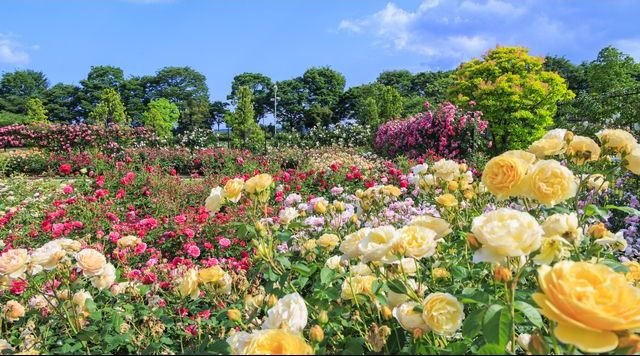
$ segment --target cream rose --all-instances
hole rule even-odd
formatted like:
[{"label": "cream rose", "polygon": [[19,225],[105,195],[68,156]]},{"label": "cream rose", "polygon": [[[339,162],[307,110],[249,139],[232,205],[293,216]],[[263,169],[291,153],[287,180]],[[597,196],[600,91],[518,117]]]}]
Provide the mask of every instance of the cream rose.
[{"label": "cream rose", "polygon": [[448,293],[433,293],[426,297],[422,304],[423,308],[422,317],[429,328],[435,333],[444,336],[451,336],[459,329],[465,316],[463,304],[458,301],[454,296]]},{"label": "cream rose", "polygon": [[534,164],[526,178],[526,195],[534,198],[540,203],[548,207],[551,207],[575,196],[578,188],[575,177],[570,170],[554,160],[542,160]]},{"label": "cream rose", "polygon": [[5,276],[10,279],[16,279],[22,277],[26,271],[29,263],[30,259],[29,255],[26,249],[14,249],[4,252],[0,257],[0,276]]},{"label": "cream rose", "polygon": [[580,241],[583,236],[583,231],[579,226],[578,218],[576,213],[564,214],[558,213],[550,216],[543,222],[542,227],[546,237],[550,237],[557,235],[562,237],[569,241]]},{"label": "cream rose", "polygon": [[104,255],[96,250],[92,249],[84,249],[76,254],[75,258],[77,263],[77,267],[80,268],[85,276],[90,277],[100,275],[102,274],[106,265],[106,259]]},{"label": "cream rose", "polygon": [[348,277],[343,281],[341,292],[341,298],[344,300],[351,300],[355,298],[359,294],[363,294],[373,298],[373,283],[376,279],[376,277],[371,275],[357,275]]},{"label": "cream rose", "polygon": [[224,198],[235,203],[236,203],[240,200],[244,186],[244,180],[240,178],[234,178],[236,179],[231,179],[227,181],[224,187]]},{"label": "cream rose", "polygon": [[193,300],[194,299],[198,298],[200,293],[198,271],[194,268],[190,268],[192,269],[187,270],[179,281],[178,286],[178,291],[181,296],[184,297],[190,296]]},{"label": "cream rose", "polygon": [[210,195],[206,198],[205,203],[205,207],[209,212],[214,213],[218,212],[223,203],[224,197],[223,189],[220,187],[215,187],[210,191]]},{"label": "cream rose", "polygon": [[599,145],[592,139],[588,137],[580,136],[575,136],[571,142],[570,142],[566,152],[567,155],[570,156],[573,162],[580,165],[584,164],[585,162],[596,161],[599,159],[601,152]]},{"label": "cream rose", "polygon": [[33,267],[32,270],[33,275],[43,269],[46,270],[51,270],[55,269],[58,263],[66,256],[66,252],[64,250],[57,241],[53,240],[36,249],[32,251],[30,258],[31,263]]},{"label": "cream rose", "polygon": [[250,334],[246,332],[239,332],[229,337],[226,341],[231,347],[232,354],[241,355],[312,355],[314,352],[312,347],[306,343],[300,334],[278,329],[270,329],[268,330],[258,330],[254,331]]},{"label": "cream rose", "polygon": [[304,299],[297,293],[293,293],[280,298],[276,304],[272,308],[268,310],[266,319],[262,325],[262,329],[285,329],[294,332],[302,332],[305,327],[306,327],[308,319],[308,311]]},{"label": "cream rose", "polygon": [[541,266],[538,270],[538,281],[541,292],[533,295],[534,300],[540,307],[543,315],[558,323],[553,332],[560,342],[574,345],[584,352],[601,353],[612,351],[618,346],[619,341],[616,333],[640,328],[640,289],[629,284],[624,274],[615,272],[607,266],[585,262],[561,261],[552,266]]},{"label": "cream rose", "polygon": [[388,225],[375,228],[370,230],[368,234],[359,241],[358,246],[364,262],[377,261],[388,263],[396,261],[399,257],[393,254],[393,249],[394,245],[399,239],[398,231],[392,226]]},{"label": "cream rose", "polygon": [[543,138],[533,142],[528,148],[528,152],[532,153],[537,157],[542,159],[549,156],[553,156],[561,154],[565,152],[566,148],[566,144],[564,139],[559,139],[554,137],[552,138]]},{"label": "cream rose", "polygon": [[104,268],[103,271],[100,275],[94,276],[91,280],[92,285],[99,290],[103,290],[111,287],[111,285],[115,282],[116,276],[116,269],[111,263],[107,263]]},{"label": "cream rose", "polygon": [[421,305],[416,302],[410,301],[404,303],[399,306],[394,308],[392,313],[403,329],[404,329],[412,333],[415,329],[419,329],[425,332],[429,330],[429,327],[423,318],[422,313],[418,311],[416,311],[415,308]]},{"label": "cream rose", "polygon": [[625,167],[630,171],[636,175],[640,175],[640,145],[635,145],[630,149],[630,153],[624,157],[627,163]]},{"label": "cream rose", "polygon": [[604,145],[606,147],[611,149],[619,154],[626,152],[630,152],[632,147],[637,144],[637,140],[629,132],[619,129],[607,129],[596,133],[596,135]]},{"label": "cream rose", "polygon": [[25,310],[24,306],[17,301],[13,300],[9,300],[4,307],[4,315],[9,322],[14,322],[25,316]]},{"label": "cream rose", "polygon": [[400,237],[405,249],[405,256],[421,259],[420,258],[430,257],[435,253],[437,245],[437,235],[435,231],[425,227],[417,225],[408,225],[399,230]]},{"label": "cream rose", "polygon": [[418,226],[430,229],[436,233],[436,239],[438,240],[443,238],[452,232],[450,224],[444,219],[426,215],[418,216],[413,218],[410,223],[411,226]]},{"label": "cream rose", "polygon": [[279,218],[279,222],[284,225],[288,225],[290,223],[299,216],[298,210],[292,207],[288,207],[282,210],[281,210],[278,216]]},{"label": "cream rose", "polygon": [[533,154],[523,151],[516,150],[512,151],[508,151],[491,159],[485,166],[482,176],[482,184],[495,196],[499,199],[505,199],[512,196],[517,196],[523,194],[523,186],[525,182],[525,176],[536,158]]},{"label": "cream rose", "polygon": [[503,208],[486,213],[473,219],[471,231],[475,237],[483,246],[474,253],[473,260],[474,263],[484,262],[499,263],[503,262],[506,257],[517,257],[526,256],[540,247],[544,231],[533,217],[527,213],[508,208]]},{"label": "cream rose", "polygon": [[127,235],[118,239],[117,242],[118,247],[123,248],[134,247],[138,245],[141,241],[141,239],[135,236],[131,235]]},{"label": "cream rose", "polygon": [[460,166],[457,162],[450,160],[445,159],[441,159],[433,164],[432,169],[436,178],[438,178],[444,181],[451,181],[457,179],[461,174],[460,170]]},{"label": "cream rose", "polygon": [[333,250],[339,245],[340,241],[339,237],[337,235],[333,234],[323,234],[323,235],[319,237],[316,241],[317,245],[328,251],[332,251]]}]

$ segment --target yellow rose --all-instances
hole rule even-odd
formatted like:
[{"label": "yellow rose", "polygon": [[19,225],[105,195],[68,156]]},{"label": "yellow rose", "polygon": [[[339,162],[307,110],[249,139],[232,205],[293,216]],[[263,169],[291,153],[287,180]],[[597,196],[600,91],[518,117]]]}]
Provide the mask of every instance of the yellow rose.
[{"label": "yellow rose", "polygon": [[402,328],[412,333],[415,329],[419,329],[423,331],[428,331],[429,327],[426,323],[422,316],[422,313],[418,311],[415,311],[415,309],[419,304],[413,301],[408,301],[393,309],[392,315],[396,318]]},{"label": "yellow rose", "polygon": [[117,243],[118,247],[123,248],[134,247],[138,245],[141,241],[141,239],[137,237],[132,235],[128,235],[128,236],[121,237],[121,238],[117,240]]},{"label": "yellow rose", "polygon": [[629,154],[624,157],[627,163],[625,167],[630,171],[636,175],[640,175],[640,145],[636,145],[631,148],[631,149]]},{"label": "yellow rose", "polygon": [[34,274],[42,270],[51,270],[55,269],[57,265],[66,255],[65,251],[55,239],[32,251],[30,258],[31,266],[31,273]]},{"label": "yellow rose", "polygon": [[391,263],[397,260],[398,256],[394,254],[393,248],[400,236],[397,230],[392,225],[386,225],[369,230],[368,234],[361,239],[358,244],[359,251],[362,253],[362,257],[364,262],[376,261],[377,262]]},{"label": "yellow rose", "polygon": [[601,353],[613,350],[618,346],[617,332],[640,328],[640,289],[630,285],[623,274],[617,273],[607,266],[585,262],[561,261],[552,266],[541,266],[538,270],[538,280],[541,292],[533,295],[535,301],[540,307],[543,314],[548,318],[558,323],[554,331],[555,336],[562,342],[576,346],[584,352]]},{"label": "yellow rose", "polygon": [[611,149],[619,154],[623,152],[630,152],[632,147],[637,144],[637,140],[628,132],[620,129],[607,129],[596,133],[596,135],[604,145],[606,147]]},{"label": "yellow rose", "polygon": [[313,355],[313,349],[299,334],[280,329],[257,330],[250,334],[245,332],[240,332],[233,335],[226,340],[231,347],[232,354],[244,355]]},{"label": "yellow rose", "polygon": [[318,238],[316,242],[318,246],[322,247],[323,248],[328,251],[334,250],[336,246],[337,247],[340,242],[340,240],[338,236],[334,234],[324,234]]},{"label": "yellow rose", "polygon": [[451,336],[459,329],[465,316],[463,309],[463,304],[458,301],[453,295],[446,293],[433,293],[426,297],[422,304],[423,308],[423,318],[426,323],[433,332],[439,335],[446,336]]},{"label": "yellow rose", "polygon": [[327,209],[327,205],[324,201],[320,200],[321,201],[316,202],[313,207],[313,210],[315,213],[322,214],[326,213]]},{"label": "yellow rose", "polygon": [[80,317],[85,317],[89,315],[89,311],[86,305],[87,300],[93,300],[93,299],[90,293],[84,290],[80,290],[73,295],[72,301],[76,306],[76,310]]},{"label": "yellow rose", "polygon": [[586,183],[588,188],[595,190],[600,193],[607,190],[609,186],[609,182],[606,181],[604,176],[601,174],[592,174],[588,175],[583,175],[583,179],[586,179]]},{"label": "yellow rose", "polygon": [[192,269],[187,270],[179,281],[178,290],[182,297],[190,296],[192,299],[196,299],[199,295],[200,291],[198,285],[199,279],[197,270],[194,268],[190,268]]},{"label": "yellow rose", "polygon": [[504,261],[506,257],[517,257],[526,256],[539,248],[542,242],[543,230],[533,216],[527,213],[508,208],[503,208],[486,213],[473,219],[471,231],[476,239],[482,244],[481,248],[475,251],[473,258],[473,263],[485,262],[500,263]]},{"label": "yellow rose", "polygon": [[30,261],[29,255],[26,249],[13,249],[3,253],[0,257],[0,276],[5,276],[10,279],[16,279],[21,277],[25,272]]},{"label": "yellow rose", "polygon": [[576,178],[570,170],[554,160],[543,160],[534,164],[526,178],[527,194],[535,199],[540,203],[548,207],[551,207],[557,204],[575,196],[578,186],[576,182]]},{"label": "yellow rose", "polygon": [[628,281],[635,284],[636,283],[640,282],[640,263],[636,261],[626,261],[628,262],[624,262],[624,264],[629,270],[625,275]]},{"label": "yellow rose", "polygon": [[550,237],[557,235],[570,241],[580,241],[583,235],[583,231],[579,226],[578,218],[576,213],[565,214],[557,213],[546,218],[542,225],[546,237]]},{"label": "yellow rose", "polygon": [[223,203],[224,195],[222,187],[216,187],[210,190],[210,194],[205,201],[205,207],[209,212],[214,213],[218,212]]},{"label": "yellow rose", "polygon": [[75,255],[77,267],[81,269],[84,275],[88,277],[100,275],[102,274],[106,265],[106,259],[104,255],[96,250],[92,249],[84,249]]},{"label": "yellow rose", "polygon": [[580,165],[590,161],[597,161],[600,156],[601,150],[598,144],[592,139],[587,137],[581,136],[575,136],[571,142],[570,142],[566,152],[568,156],[570,156],[573,162]]},{"label": "yellow rose", "polygon": [[107,263],[104,268],[102,274],[92,277],[91,280],[92,285],[99,290],[104,290],[102,289],[110,288],[115,281],[116,277],[116,272],[115,268],[111,263]]},{"label": "yellow rose", "polygon": [[436,234],[436,239],[441,239],[448,235],[452,230],[450,224],[446,221],[444,219],[426,215],[421,216],[417,216],[411,220],[410,225],[415,226],[419,226],[433,230]]},{"label": "yellow rose", "polygon": [[376,279],[376,277],[371,275],[359,275],[355,276],[347,277],[342,284],[341,297],[344,300],[349,300],[354,299],[357,294],[364,294],[373,297],[373,283]]},{"label": "yellow rose", "polygon": [[246,181],[245,184],[246,191],[250,194],[257,194],[262,192],[266,190],[272,185],[273,179],[271,175],[264,173],[265,174],[260,174],[253,177]]},{"label": "yellow rose", "polygon": [[538,140],[534,142],[529,146],[528,151],[533,154],[537,157],[541,159],[549,156],[553,156],[558,155],[564,153],[566,149],[566,145],[564,139],[559,139],[554,137],[552,138],[543,138]]},{"label": "yellow rose", "polygon": [[14,322],[18,320],[23,317],[24,317],[25,313],[25,308],[17,301],[13,300],[9,300],[4,307],[4,315],[9,322]]},{"label": "yellow rose", "polygon": [[454,180],[458,178],[461,174],[460,170],[460,166],[457,162],[450,160],[445,159],[441,159],[433,164],[432,168],[436,177],[446,182]]},{"label": "yellow rose", "polygon": [[239,201],[241,197],[242,191],[244,187],[244,180],[240,178],[234,178],[236,179],[231,179],[227,181],[224,187],[224,196],[226,199],[235,203]]},{"label": "yellow rose", "polygon": [[361,253],[358,246],[361,239],[369,233],[370,228],[363,228],[355,232],[346,236],[345,237],[340,246],[339,249],[347,258],[355,258],[361,255]]},{"label": "yellow rose", "polygon": [[216,283],[222,280],[226,274],[226,273],[221,267],[216,265],[208,268],[200,269],[198,272],[198,278],[199,282],[204,283]]},{"label": "yellow rose", "polygon": [[421,226],[413,225],[406,226],[399,230],[404,248],[405,252],[405,256],[419,259],[432,256],[435,253],[437,245],[437,235],[435,231]]},{"label": "yellow rose", "polygon": [[437,203],[445,207],[450,208],[455,207],[459,204],[455,196],[449,193],[447,193],[439,196],[435,199]]},{"label": "yellow rose", "polygon": [[400,189],[398,187],[391,185],[387,185],[383,187],[382,186],[381,190],[383,194],[391,196],[398,197],[401,193]]},{"label": "yellow rose", "polygon": [[499,199],[504,199],[522,194],[522,187],[526,173],[536,159],[535,155],[527,152],[515,150],[516,151],[508,151],[491,159],[486,165],[482,175],[482,183],[491,193]]}]

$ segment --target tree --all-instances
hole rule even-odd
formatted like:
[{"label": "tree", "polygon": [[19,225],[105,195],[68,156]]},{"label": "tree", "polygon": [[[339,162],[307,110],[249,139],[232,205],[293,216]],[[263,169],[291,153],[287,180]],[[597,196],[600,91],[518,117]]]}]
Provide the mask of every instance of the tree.
[{"label": "tree", "polygon": [[206,120],[209,115],[209,93],[206,81],[206,77],[202,74],[189,67],[165,67],[158,71],[149,86],[149,97],[153,99],[164,98],[177,105],[181,113],[179,121],[179,129],[183,131],[190,128],[206,126]]},{"label": "tree", "polygon": [[30,70],[15,70],[17,71],[4,73],[0,81],[0,111],[5,111],[20,114],[26,114],[26,103],[31,98],[42,98],[48,87],[49,83],[46,77],[42,72]]},{"label": "tree", "polygon": [[[404,100],[400,94],[395,88],[377,83],[373,83],[350,88],[343,94],[339,103],[336,109],[337,114],[340,118],[357,121],[358,123],[376,126],[393,118],[401,116],[404,110],[403,106]],[[375,104],[375,110],[372,108]]]},{"label": "tree", "polygon": [[250,148],[258,147],[260,143],[264,141],[264,133],[255,120],[255,114],[252,97],[252,93],[250,87],[239,87],[237,93],[237,105],[234,112],[228,114],[225,121],[227,125],[231,130],[232,144],[237,147]]},{"label": "tree", "polygon": [[121,124],[128,123],[128,119],[125,112],[125,108],[117,91],[113,89],[109,88],[104,90],[103,90],[100,101],[93,110],[89,113],[89,121],[92,123],[102,125],[107,125],[112,123]]},{"label": "tree", "polygon": [[43,103],[40,99],[36,98],[32,98],[27,101],[26,106],[27,116],[33,121],[37,122],[41,122],[47,120],[48,115]]},{"label": "tree", "polygon": [[151,84],[153,80],[153,76],[143,76],[141,77],[133,76],[121,83],[119,92],[120,93],[127,112],[131,119],[135,121],[141,119],[147,108],[147,106],[152,100],[149,94]]},{"label": "tree", "polygon": [[346,79],[342,74],[328,67],[315,67],[307,70],[302,77],[302,81],[306,95],[306,108],[310,107],[315,104],[333,109],[338,102],[346,84]]},{"label": "tree", "polygon": [[228,107],[228,103],[220,101],[217,101],[209,103],[209,117],[207,121],[207,125],[211,128],[215,124],[219,130],[220,124],[224,122],[225,117],[229,112]]},{"label": "tree", "polygon": [[80,88],[76,86],[60,83],[58,83],[47,90],[44,95],[45,99],[45,107],[49,114],[49,121],[58,121],[70,123],[80,118],[81,114],[80,107]]},{"label": "tree", "polygon": [[301,130],[305,127],[303,121],[305,109],[305,101],[306,95],[304,85],[301,77],[292,79],[282,81],[277,83],[278,89],[277,118],[280,123],[284,128],[289,129]]},{"label": "tree", "polygon": [[385,71],[380,74],[375,81],[383,85],[395,88],[401,95],[405,97],[409,97],[415,95],[413,89],[412,83],[414,76],[410,71],[406,70],[395,70],[391,71]]},{"label": "tree", "polygon": [[313,104],[310,108],[305,111],[305,118],[304,122],[306,127],[310,128],[311,127],[321,126],[324,127],[328,126],[332,123],[333,113],[328,107],[322,106],[317,104]]},{"label": "tree", "polygon": [[372,124],[380,122],[380,117],[378,107],[376,100],[372,97],[367,97],[364,101],[363,105],[361,122],[370,123]]},{"label": "tree", "polygon": [[123,71],[121,68],[113,66],[92,66],[88,74],[86,79],[81,80],[80,84],[82,88],[81,93],[80,107],[84,116],[91,112],[101,99],[105,89],[112,89],[119,93],[120,93],[122,84],[125,80]]},{"label": "tree", "polygon": [[413,96],[422,98],[419,102],[418,112],[422,111],[422,105],[424,101],[428,101],[433,104],[438,103],[444,103],[447,99],[447,92],[449,88],[453,83],[451,76],[452,71],[438,71],[434,72],[422,72],[415,74],[411,80],[411,93]]},{"label": "tree", "polygon": [[238,94],[239,88],[243,86],[249,87],[252,92],[254,104],[254,110],[256,114],[256,121],[258,121],[265,116],[267,112],[271,111],[272,99],[272,91],[273,85],[271,78],[259,73],[244,73],[234,77],[232,84],[231,92],[227,97],[233,104],[237,104]]},{"label": "tree", "polygon": [[166,138],[172,137],[172,131],[177,123],[180,115],[179,109],[175,104],[170,102],[167,99],[161,98],[150,101],[147,107],[147,111],[145,111],[141,118],[141,123],[146,127],[154,129],[159,137]]},{"label": "tree", "polygon": [[525,47],[499,47],[490,51],[480,59],[475,59],[462,64],[454,73],[455,81],[449,92],[452,98],[458,105],[469,108],[475,102],[475,109],[483,112],[483,119],[488,120],[495,151],[528,147],[530,143],[543,135],[546,129],[553,124],[553,117],[557,109],[557,102],[574,98],[574,93],[569,90],[564,79],[557,74],[543,70],[544,58],[529,55]]},{"label": "tree", "polygon": [[379,119],[381,120],[377,124],[383,123],[392,119],[399,118],[401,115],[403,108],[403,99],[399,92],[395,88],[387,86],[384,86],[381,90],[380,96],[377,101],[378,105]]},{"label": "tree", "polygon": [[588,90],[589,89],[589,85],[586,74],[586,65],[576,66],[564,57],[554,56],[547,56],[544,61],[543,68],[546,71],[555,72],[566,80],[569,89],[575,93]]}]

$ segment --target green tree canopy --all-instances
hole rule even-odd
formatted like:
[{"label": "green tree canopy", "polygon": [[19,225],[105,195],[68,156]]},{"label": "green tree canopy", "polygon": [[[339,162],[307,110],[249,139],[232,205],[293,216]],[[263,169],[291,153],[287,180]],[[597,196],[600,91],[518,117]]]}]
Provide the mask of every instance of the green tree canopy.
[{"label": "green tree canopy", "polygon": [[249,87],[252,92],[254,105],[254,110],[256,114],[256,121],[258,121],[265,116],[267,112],[271,111],[272,101],[272,93],[273,85],[271,78],[259,73],[243,73],[234,77],[232,84],[231,92],[226,98],[231,101],[232,104],[237,104],[238,98],[238,89],[243,86]]},{"label": "green tree canopy", "polygon": [[473,100],[476,104],[474,108],[483,112],[483,118],[489,121],[489,126],[495,151],[500,151],[515,148],[523,148],[544,134],[545,130],[553,124],[553,117],[556,112],[558,101],[571,99],[575,95],[567,87],[565,80],[557,74],[543,70],[544,58],[528,55],[528,49],[521,47],[499,47],[490,51],[480,59],[474,59],[461,65],[454,73],[454,83],[449,92],[453,100],[459,105],[468,108]]},{"label": "green tree canopy", "polygon": [[376,80],[376,82],[386,86],[392,87],[398,91],[402,96],[409,97],[415,95],[412,83],[414,76],[410,71],[406,70],[393,70],[391,71],[385,71],[380,74]]},{"label": "green tree canopy", "polygon": [[4,73],[0,81],[0,111],[5,111],[18,114],[26,114],[27,109],[26,104],[30,98],[42,98],[48,87],[49,83],[44,73],[38,71],[28,70],[15,70],[17,71]]},{"label": "green tree canopy", "polygon": [[58,121],[70,123],[77,119],[81,116],[80,107],[80,88],[77,86],[59,83],[49,88],[45,93],[45,107],[49,114],[49,120],[54,121]]},{"label": "green tree canopy", "polygon": [[125,108],[121,100],[119,93],[113,89],[110,88],[103,90],[100,101],[93,110],[89,113],[89,122],[94,123],[92,124],[107,125],[112,123],[121,124],[129,123],[126,115]]},{"label": "green tree canopy", "polygon": [[38,98],[32,98],[27,101],[26,105],[27,115],[31,121],[39,122],[46,121],[48,116],[47,112],[44,106],[42,101]]},{"label": "green tree canopy", "polygon": [[168,138],[172,137],[172,132],[178,121],[180,114],[178,107],[174,104],[163,98],[153,100],[147,105],[147,109],[142,116],[140,121],[144,126],[155,130],[159,137]]},{"label": "green tree canopy", "polygon": [[104,65],[102,66],[92,66],[86,78],[80,81],[81,89],[81,99],[80,106],[83,113],[85,115],[92,111],[101,99],[105,89],[112,89],[120,93],[121,87],[124,81],[124,73],[122,69],[118,67]]},{"label": "green tree canopy", "polygon": [[396,118],[402,115],[404,110],[403,106],[404,100],[400,94],[395,88],[377,83],[373,83],[349,88],[342,96],[339,104],[337,107],[337,114],[342,118],[359,122],[357,123],[376,126],[392,118]]},{"label": "green tree canopy", "polygon": [[252,92],[250,88],[245,86],[238,88],[237,95],[237,105],[234,112],[228,114],[225,120],[227,125],[231,130],[231,134],[233,145],[237,147],[250,148],[258,147],[264,140],[264,133],[255,120],[255,114],[252,97]]}]

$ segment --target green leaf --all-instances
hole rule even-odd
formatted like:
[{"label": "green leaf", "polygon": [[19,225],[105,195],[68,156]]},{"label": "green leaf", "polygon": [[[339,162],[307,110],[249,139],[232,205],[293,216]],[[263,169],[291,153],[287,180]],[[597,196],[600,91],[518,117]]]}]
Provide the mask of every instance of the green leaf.
[{"label": "green leaf", "polygon": [[312,270],[306,265],[302,263],[296,263],[292,265],[292,269],[300,274],[304,276],[309,276],[312,274]]},{"label": "green leaf", "polygon": [[479,348],[476,354],[481,355],[504,355],[506,354],[504,346],[488,343],[490,344],[486,344]]},{"label": "green leaf", "polygon": [[489,343],[497,344],[501,346],[505,346],[509,340],[511,335],[511,316],[509,311],[504,305],[493,304],[486,311],[483,321],[483,331],[485,340]]},{"label": "green leaf", "polygon": [[597,206],[592,204],[588,204],[584,209],[584,214],[587,216],[597,216],[604,219],[607,215],[608,211],[600,208]]},{"label": "green leaf", "polygon": [[486,311],[487,310],[483,308],[481,308],[476,310],[466,317],[462,326],[462,335],[467,338],[472,338],[479,334],[482,330],[483,323],[483,319]]},{"label": "green leaf", "polygon": [[636,209],[629,207],[623,207],[612,205],[606,205],[605,208],[608,209],[616,210],[624,212],[628,214],[629,215],[635,215],[640,216],[640,211]]},{"label": "green leaf", "polygon": [[542,318],[538,310],[531,305],[525,302],[521,301],[516,301],[514,304],[515,309],[516,309],[523,313],[526,318],[536,327],[541,328],[544,326]]},{"label": "green leaf", "polygon": [[397,279],[386,282],[388,283],[387,284],[387,285],[392,292],[400,294],[406,294],[407,292],[406,288],[404,284],[401,280]]},{"label": "green leaf", "polygon": [[333,278],[335,274],[335,272],[331,269],[327,267],[323,267],[321,270],[320,275],[320,279],[322,284],[328,284]]},{"label": "green leaf", "polygon": [[629,268],[621,263],[613,260],[608,259],[604,259],[599,261],[599,263],[607,266],[612,269],[616,272],[620,273],[624,273],[629,272]]},{"label": "green leaf", "polygon": [[461,266],[453,266],[451,269],[451,273],[454,278],[459,279],[463,279],[467,278],[468,274],[467,269]]}]

